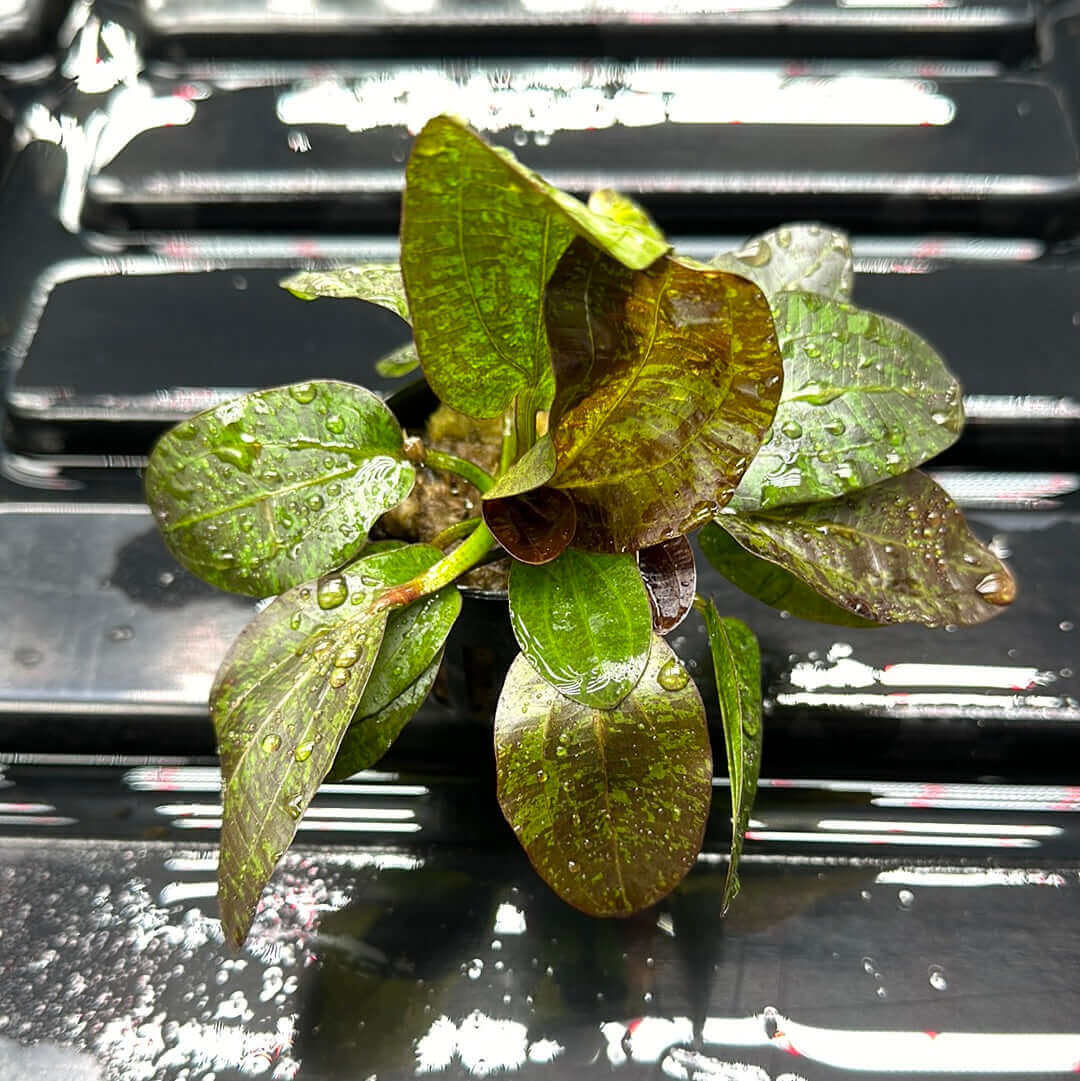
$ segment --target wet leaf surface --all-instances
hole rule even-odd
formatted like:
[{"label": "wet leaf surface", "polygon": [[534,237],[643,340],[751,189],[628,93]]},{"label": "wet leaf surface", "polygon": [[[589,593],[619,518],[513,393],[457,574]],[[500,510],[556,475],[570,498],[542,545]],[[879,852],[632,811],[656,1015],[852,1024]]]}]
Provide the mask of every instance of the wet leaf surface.
[{"label": "wet leaf surface", "polygon": [[668,243],[662,232],[645,209],[629,197],[610,189],[598,189],[591,194],[588,201],[588,210],[621,225],[629,226],[640,233],[653,238],[667,250]]},{"label": "wet leaf surface", "polygon": [[579,702],[602,709],[615,707],[640,680],[649,656],[652,637],[650,604],[633,556],[596,554],[567,549],[555,560],[538,567],[516,562],[511,569],[508,590],[512,628],[524,655],[542,677],[563,694]]},{"label": "wet leaf surface", "polygon": [[484,495],[484,499],[494,499],[526,492],[545,485],[555,472],[555,451],[550,435],[545,434],[501,475],[497,477],[493,485]]},{"label": "wet leaf surface", "polygon": [[738,865],[758,784],[762,742],[761,673],[760,653],[756,637],[745,624],[735,618],[721,618],[711,598],[704,608],[704,619],[709,641],[721,710],[730,783],[732,814],[732,841],[729,867],[724,886],[723,909],[725,913],[739,891]]},{"label": "wet leaf surface", "polygon": [[914,471],[854,494],[823,503],[816,503],[757,514],[724,514],[717,523],[750,552],[781,566],[833,603],[864,618],[881,623],[918,622],[929,626],[977,624],[994,617],[1015,597],[1016,585],[1007,567],[971,534],[961,513],[944,491],[925,474]]},{"label": "wet leaf surface", "polygon": [[398,315],[408,323],[411,319],[400,267],[394,264],[374,263],[336,269],[299,272],[283,280],[280,285],[300,299],[309,300],[324,298],[359,299],[384,307]]},{"label": "wet leaf surface", "polygon": [[846,233],[813,223],[792,223],[753,237],[737,252],[720,254],[711,261],[711,265],[745,276],[756,282],[771,300],[779,293],[792,291],[817,294],[839,300],[850,300],[854,282],[854,262],[849,240]]},{"label": "wet leaf surface", "polygon": [[192,573],[222,589],[258,597],[272,595],[342,564],[363,547],[374,520],[407,497],[416,479],[412,465],[404,460],[402,431],[392,414],[375,395],[357,386],[331,381],[318,381],[257,392],[220,405],[174,427],[159,440],[151,455],[146,476],[147,499],[170,552]]},{"label": "wet leaf surface", "polygon": [[579,513],[576,545],[594,550],[627,551],[652,545],[702,524],[727,502],[771,421],[780,392],[781,365],[766,298],[754,284],[724,271],[695,269],[665,257],[645,271],[629,271],[581,241],[576,241],[564,256],[547,290],[546,317],[558,389],[552,415],[552,435],[559,464],[551,485],[572,493]]},{"label": "wet leaf surface", "polygon": [[648,594],[652,613],[653,630],[665,636],[680,625],[693,606],[697,585],[697,577],[693,549],[686,537],[681,536],[636,552],[637,563]]},{"label": "wet leaf surface", "polygon": [[407,167],[402,216],[402,269],[410,303],[417,348],[428,382],[443,402],[473,417],[490,417],[501,413],[521,390],[537,390],[539,408],[545,408],[552,395],[552,375],[542,316],[542,299],[545,284],[574,234],[579,232],[629,266],[646,267],[668,248],[667,244],[629,225],[595,214],[518,163],[508,151],[491,147],[458,120],[439,116],[429,121],[416,139]]},{"label": "wet leaf surface", "polygon": [[951,445],[959,436],[964,420],[959,384],[933,349],[913,332],[891,319],[822,297],[793,292],[774,298],[773,311],[784,364],[784,388],[770,434],[742,479],[731,505],[743,511],[824,499],[862,488],[910,470]]},{"label": "wet leaf surface", "polygon": [[555,559],[567,548],[574,536],[576,524],[576,513],[574,503],[566,494],[551,488],[543,487],[523,494],[482,501],[482,511],[485,524],[502,547],[519,561],[530,564],[543,564]]},{"label": "wet leaf surface", "polygon": [[649,662],[638,686],[613,710],[597,710],[562,696],[521,656],[511,665],[494,719],[498,798],[501,808],[537,871],[561,898],[592,916],[625,916],[653,904],[672,890],[690,869],[700,849],[711,798],[712,758],[702,701],[687,672],[663,640],[654,636]]},{"label": "wet leaf surface", "polygon": [[740,589],[766,604],[802,619],[834,625],[868,628],[882,625],[861,617],[832,603],[783,567],[751,554],[715,523],[707,523],[697,535],[698,542],[705,557],[712,566]]},{"label": "wet leaf surface", "polygon": [[417,370],[420,365],[419,358],[416,352],[415,346],[411,341],[376,360],[374,366],[378,374],[386,378],[401,378]]}]

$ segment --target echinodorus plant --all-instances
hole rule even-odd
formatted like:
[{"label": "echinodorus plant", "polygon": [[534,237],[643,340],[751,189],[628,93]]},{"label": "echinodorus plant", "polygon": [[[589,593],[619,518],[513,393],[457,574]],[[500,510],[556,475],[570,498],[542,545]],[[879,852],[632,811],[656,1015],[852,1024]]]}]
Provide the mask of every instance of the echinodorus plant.
[{"label": "echinodorus plant", "polygon": [[[262,891],[320,783],[377,763],[429,693],[462,601],[455,583],[497,552],[512,559],[506,589],[519,655],[509,669],[493,721],[499,804],[537,871],[564,900],[596,916],[624,916],[656,902],[679,883],[699,853],[710,804],[713,760],[702,697],[665,637],[696,607],[711,643],[731,785],[733,840],[725,906],[738,891],[737,862],[758,778],[762,729],[759,650],[751,630],[696,593],[692,531],[709,561],[735,586],[798,617],[854,626],[974,624],[993,617],[1015,594],[1009,570],[975,539],[947,494],[916,467],[955,441],[964,423],[959,386],[935,352],[908,328],[851,304],[852,258],[846,237],[819,225],[785,225],[705,264],[678,255],[640,206],[611,191],[595,192],[587,205],[556,189],[451,117],[436,117],[419,132],[406,170],[399,263],[299,273],[282,283],[299,298],[346,297],[388,307],[412,326],[413,342],[378,363],[384,374],[419,370],[446,407],[496,436],[485,465],[405,434],[386,404],[361,386],[325,380],[259,391],[194,416],[167,433],[153,450],[146,477],[148,499],[168,547],[186,568],[219,588],[272,601],[256,615],[227,655],[209,697],[224,778],[219,905],[231,941],[245,940]],[[478,508],[414,544],[371,537],[414,489],[418,476],[450,475],[476,489]]]}]

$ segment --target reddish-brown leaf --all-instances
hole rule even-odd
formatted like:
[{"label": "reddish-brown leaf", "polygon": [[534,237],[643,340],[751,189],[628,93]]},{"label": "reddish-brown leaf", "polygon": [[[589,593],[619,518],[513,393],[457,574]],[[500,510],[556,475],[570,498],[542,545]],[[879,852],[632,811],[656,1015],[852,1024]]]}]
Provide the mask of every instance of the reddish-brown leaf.
[{"label": "reddish-brown leaf", "polygon": [[483,501],[482,508],[485,524],[504,549],[521,562],[536,565],[552,561],[567,548],[574,535],[576,527],[576,512],[573,500],[563,492],[551,488],[543,487],[523,494]]},{"label": "reddish-brown leaf", "polygon": [[697,583],[696,567],[692,547],[684,535],[640,550],[637,554],[638,566],[648,594],[652,611],[653,629],[659,634],[666,635],[680,625],[693,606]]}]

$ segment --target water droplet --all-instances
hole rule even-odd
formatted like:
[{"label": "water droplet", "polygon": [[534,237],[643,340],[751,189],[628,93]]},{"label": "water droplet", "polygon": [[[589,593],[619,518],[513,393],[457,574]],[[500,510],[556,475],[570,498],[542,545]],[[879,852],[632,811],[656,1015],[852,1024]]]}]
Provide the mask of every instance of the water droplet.
[{"label": "water droplet", "polygon": [[872,898],[872,894],[870,890],[865,889],[860,892],[860,896],[863,901],[869,902]]},{"label": "water droplet", "polygon": [[912,891],[907,889],[900,889],[897,895],[897,902],[899,907],[906,910],[910,910],[913,906],[915,901],[915,897]]},{"label": "water droplet", "polygon": [[466,973],[470,980],[477,980],[483,972],[484,964],[482,960],[478,958],[472,959],[467,968]]},{"label": "water droplet", "polygon": [[931,965],[928,971],[928,982],[933,989],[940,991],[946,990],[948,986],[946,975],[942,967],[937,965]]},{"label": "water droplet", "polygon": [[798,439],[802,434],[803,430],[801,424],[794,420],[787,420],[781,424],[781,432],[790,439]]},{"label": "water droplet", "polygon": [[792,234],[789,228],[779,228],[776,233],[776,240],[778,245],[783,248],[788,248],[792,241]]},{"label": "water droplet", "polygon": [[536,772],[536,777],[538,781],[542,783],[546,781],[547,777],[546,771],[542,769],[538,769]]},{"label": "water droplet", "polygon": [[655,961],[653,957],[650,956],[645,958],[645,967],[648,969],[653,969],[655,966]]},{"label": "water droplet", "polygon": [[348,597],[348,588],[345,579],[342,575],[330,575],[319,580],[317,587],[316,597],[319,608],[325,610],[332,610],[342,605]]},{"label": "water droplet", "polygon": [[327,681],[330,687],[334,689],[339,689],[345,686],[349,678],[349,672],[346,668],[335,667],[331,672]]},{"label": "water droplet", "polygon": [[295,631],[300,629],[302,622],[302,616],[300,612],[295,612],[291,617],[289,623],[290,628]]},{"label": "water droplet", "polygon": [[1016,585],[1014,579],[1005,571],[994,571],[983,577],[976,585],[975,589],[987,603],[998,605],[1009,605],[1016,597]]},{"label": "water droplet", "polygon": [[285,808],[290,817],[294,819],[299,819],[303,813],[304,805],[304,801],[302,795],[296,795],[286,802]]},{"label": "water droplet", "polygon": [[280,736],[275,733],[270,733],[264,737],[261,743],[262,750],[267,753],[275,752],[279,749],[281,742]]},{"label": "water droplet", "polygon": [[329,414],[325,421],[326,428],[333,434],[342,434],[345,430],[345,421],[339,414]]},{"label": "water droplet", "polygon": [[572,860],[568,860],[567,867],[568,871],[572,874],[576,874],[578,867],[577,861]]},{"label": "water droplet", "polygon": [[312,402],[316,395],[316,389],[314,385],[310,383],[300,383],[289,388],[290,395],[300,404],[308,404]]},{"label": "water droplet", "polygon": [[1060,630],[1064,632],[1071,632],[1074,628],[1074,622],[1067,620],[1062,620],[1058,625]]},{"label": "water droplet", "polygon": [[302,762],[306,761],[310,758],[314,748],[314,742],[309,740],[302,743],[296,746],[293,753],[294,759],[298,762]]},{"label": "water droplet", "polygon": [[862,965],[864,972],[871,976],[874,972],[876,967],[873,957],[864,957],[862,960]]},{"label": "water droplet", "polygon": [[133,628],[127,625],[120,625],[110,628],[106,633],[106,638],[112,642],[122,642],[131,640],[135,638],[135,632]]},{"label": "water droplet", "polygon": [[876,996],[881,1000],[887,999],[887,991],[885,987],[879,986],[876,990]]},{"label": "water droplet", "polygon": [[736,258],[747,265],[755,267],[764,267],[771,261],[772,252],[768,243],[761,239],[754,239],[747,247],[736,253]]},{"label": "water droplet", "polygon": [[689,681],[689,675],[679,660],[673,657],[668,660],[661,668],[656,679],[661,687],[669,691],[677,691],[686,687]]}]

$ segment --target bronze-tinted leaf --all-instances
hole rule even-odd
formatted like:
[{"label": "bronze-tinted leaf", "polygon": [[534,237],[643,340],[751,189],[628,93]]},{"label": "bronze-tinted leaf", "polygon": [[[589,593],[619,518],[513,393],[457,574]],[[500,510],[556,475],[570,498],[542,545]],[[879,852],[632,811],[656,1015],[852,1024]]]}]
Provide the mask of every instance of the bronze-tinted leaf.
[{"label": "bronze-tinted leaf", "polygon": [[545,434],[538,441],[504,472],[496,478],[494,483],[484,494],[483,498],[487,500],[520,494],[540,487],[548,482],[554,473],[556,464],[554,447],[549,434]]},{"label": "bronze-tinted leaf", "polygon": [[578,510],[577,546],[595,550],[628,551],[655,544],[699,525],[727,503],[772,420],[781,389],[782,368],[771,316],[764,296],[754,283],[723,271],[692,268],[666,256],[644,271],[629,271],[584,242],[576,240],[561,261],[546,291],[546,318],[557,385],[551,425],[558,466],[551,485],[572,493]]},{"label": "bronze-tinted leaf", "polygon": [[643,234],[651,236],[660,244],[667,245],[666,238],[645,209],[629,197],[610,189],[600,189],[593,192],[588,201],[588,209],[594,213],[610,219],[618,224],[627,225]]},{"label": "bronze-tinted leaf", "polygon": [[348,267],[299,272],[281,281],[281,286],[300,299],[313,300],[322,297],[345,299],[359,299],[387,308],[408,322],[410,315],[400,267],[389,263],[374,263]]},{"label": "bronze-tinted leaf", "polygon": [[723,514],[716,522],[750,552],[782,567],[833,603],[864,618],[881,623],[917,622],[930,626],[976,624],[994,617],[1015,598],[1016,585],[1007,567],[972,535],[959,509],[933,480],[916,470],[845,497],[756,514]]},{"label": "bronze-tinted leaf", "polygon": [[626,916],[652,904],[671,891],[693,865],[701,845],[711,797],[712,758],[703,703],[690,677],[663,639],[654,637],[648,665],[636,688],[613,710],[586,707],[558,693],[520,655],[510,667],[494,720],[499,805],[537,871],[564,900],[594,916]]},{"label": "bronze-tinted leaf", "polygon": [[487,500],[482,503],[483,518],[488,529],[505,550],[522,562],[536,565],[551,561],[567,548],[574,536],[576,521],[575,504],[566,494],[551,488],[543,487],[522,494]]},{"label": "bronze-tinted leaf", "polygon": [[684,535],[637,551],[638,566],[648,594],[652,611],[653,630],[665,636],[680,625],[693,606],[697,585],[696,566],[692,547]]}]

